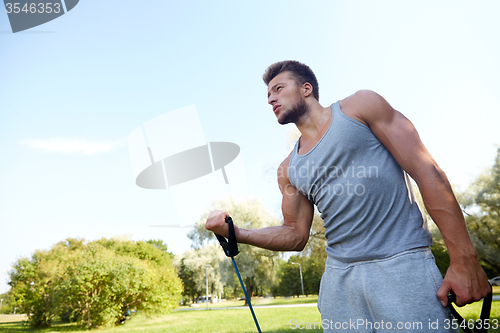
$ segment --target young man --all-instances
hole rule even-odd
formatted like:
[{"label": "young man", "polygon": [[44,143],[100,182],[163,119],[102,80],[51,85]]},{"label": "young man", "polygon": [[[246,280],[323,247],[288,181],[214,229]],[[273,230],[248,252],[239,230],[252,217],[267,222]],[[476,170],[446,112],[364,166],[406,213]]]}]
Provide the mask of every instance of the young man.
[{"label": "young man", "polygon": [[[451,331],[450,313],[447,309],[447,294],[452,290],[457,296],[457,305],[461,306],[481,299],[489,293],[490,287],[468,235],[462,213],[445,175],[424,146],[411,122],[387,103],[381,96],[371,91],[360,91],[327,107],[320,106],[318,84],[314,74],[308,66],[295,61],[286,61],[272,64],[266,71],[263,78],[268,87],[268,100],[280,124],[295,123],[302,135],[291,153],[281,164],[278,171],[278,184],[283,195],[282,208],[284,220],[283,225],[254,230],[235,227],[236,238],[238,242],[278,251],[301,251],[308,241],[315,204],[324,221],[328,257],[322,281],[318,303],[325,331],[339,329],[363,332],[403,330],[427,330],[438,320],[435,332]],[[408,175],[417,183],[427,210],[441,231],[450,255],[450,266],[443,281],[429,248],[432,238],[411,190]],[[209,230],[227,237],[226,212],[215,211],[210,214],[205,226]]]}]

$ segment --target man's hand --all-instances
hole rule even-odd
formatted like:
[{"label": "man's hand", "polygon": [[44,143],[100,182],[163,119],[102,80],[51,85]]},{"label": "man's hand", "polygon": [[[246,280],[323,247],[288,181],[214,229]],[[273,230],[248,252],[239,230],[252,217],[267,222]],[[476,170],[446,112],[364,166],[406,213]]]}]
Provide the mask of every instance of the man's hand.
[{"label": "man's hand", "polygon": [[[229,214],[223,211],[219,210],[213,210],[209,215],[205,227],[206,229],[222,236],[228,239],[228,226],[225,222],[225,218],[229,216]],[[237,234],[237,228],[235,224],[235,234]]]},{"label": "man's hand", "polygon": [[447,296],[451,290],[456,294],[456,305],[460,307],[480,300],[485,297],[491,292],[491,288],[489,284],[485,273],[476,257],[472,257],[468,262],[455,263],[451,263],[447,271],[441,286],[437,292],[437,296],[441,301],[444,307],[448,305]]}]

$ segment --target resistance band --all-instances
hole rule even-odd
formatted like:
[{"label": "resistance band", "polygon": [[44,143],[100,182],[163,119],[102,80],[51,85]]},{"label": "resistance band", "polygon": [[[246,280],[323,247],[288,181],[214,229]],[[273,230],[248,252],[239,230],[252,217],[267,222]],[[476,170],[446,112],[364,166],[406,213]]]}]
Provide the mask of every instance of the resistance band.
[{"label": "resistance band", "polygon": [[257,328],[258,332],[261,333],[259,325],[249,298],[245,288],[234,258],[239,252],[235,235],[234,226],[231,217],[226,217],[225,221],[228,225],[229,229],[228,236],[228,241],[222,236],[214,233],[220,244],[223,249],[226,256],[231,258],[239,280],[241,285],[244,292],[245,297],[250,309],[255,323]]}]

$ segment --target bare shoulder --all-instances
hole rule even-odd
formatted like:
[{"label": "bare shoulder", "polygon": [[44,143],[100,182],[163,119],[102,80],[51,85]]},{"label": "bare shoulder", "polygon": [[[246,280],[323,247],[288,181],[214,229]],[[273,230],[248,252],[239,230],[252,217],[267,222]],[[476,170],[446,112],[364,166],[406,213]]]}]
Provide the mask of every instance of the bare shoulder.
[{"label": "bare shoulder", "polygon": [[387,107],[389,104],[382,96],[375,92],[370,90],[359,90],[353,94],[342,100],[341,99],[341,104],[349,108],[366,108],[370,109]]},{"label": "bare shoulder", "polygon": [[392,107],[382,96],[375,92],[370,90],[360,90],[355,93],[340,101],[340,107],[345,114],[361,122],[368,126],[372,122],[377,119],[387,117],[391,117],[395,111]]}]

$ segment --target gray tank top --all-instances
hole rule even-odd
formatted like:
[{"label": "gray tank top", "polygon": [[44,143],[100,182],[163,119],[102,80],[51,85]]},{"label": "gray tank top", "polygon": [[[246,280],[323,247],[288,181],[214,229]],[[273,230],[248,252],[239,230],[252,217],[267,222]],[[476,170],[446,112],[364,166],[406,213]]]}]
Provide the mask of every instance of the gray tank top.
[{"label": "gray tank top", "polygon": [[298,140],[295,145],[289,164],[288,174],[290,182],[318,208],[324,223],[328,255],[340,261],[347,262],[385,258],[403,251],[432,244],[432,235],[428,229],[427,222],[416,201],[410,185],[409,177],[394,159],[392,155],[367,126],[342,113],[338,102],[331,105],[332,118],[329,128],[313,149],[302,155],[298,154]]}]

